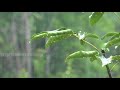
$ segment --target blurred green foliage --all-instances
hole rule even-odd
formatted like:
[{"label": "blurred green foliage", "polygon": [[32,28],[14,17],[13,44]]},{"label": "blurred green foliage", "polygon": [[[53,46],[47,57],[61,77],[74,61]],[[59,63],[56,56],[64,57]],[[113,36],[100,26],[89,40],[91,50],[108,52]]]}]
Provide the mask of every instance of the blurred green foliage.
[{"label": "blurred green foliage", "polygon": [[[106,67],[101,67],[101,62],[99,61],[95,61],[92,63],[87,59],[76,59],[68,63],[65,63],[65,58],[70,54],[79,50],[92,50],[92,48],[87,45],[81,46],[77,39],[75,38],[70,38],[63,40],[56,43],[51,46],[49,56],[50,54],[50,64],[49,62],[50,73],[47,77],[46,74],[46,57],[45,39],[38,40],[32,42],[32,52],[34,56],[32,58],[34,68],[33,69],[33,77],[43,78],[48,77],[53,78],[51,77],[58,78],[56,77],[65,78],[70,78],[68,77],[75,78],[96,78],[107,77],[107,72],[105,68]],[[93,26],[90,25],[89,20],[89,16],[93,12],[83,12],[85,13],[79,12],[32,12],[31,17],[30,15],[29,21],[31,29],[31,35],[42,32],[43,31],[54,30],[58,28],[64,27],[69,28],[75,31],[76,32],[80,31],[90,33],[96,34],[100,37],[103,37],[106,33],[111,32],[119,32],[120,24],[120,20],[113,13],[109,12],[105,12],[101,19]],[[21,18],[22,12],[1,12],[0,15],[0,52],[3,53],[9,53],[13,51],[15,49],[10,38],[12,37],[11,26],[11,19],[15,14],[15,20],[18,26],[17,30],[17,34],[18,40],[17,42],[19,47],[21,51],[19,52],[23,52],[24,50],[23,46],[25,46],[24,30],[21,22]],[[13,71],[9,70],[9,58],[1,56],[0,57],[0,77],[17,77],[16,74],[15,63],[11,66],[13,66]],[[102,42],[102,40],[92,39],[88,40],[98,48],[102,48],[107,40],[105,38]],[[120,77],[120,70],[119,63],[113,68],[112,72],[113,77]],[[112,53],[112,55],[116,55],[120,54],[120,47],[118,47],[116,51],[115,49],[111,47],[109,53],[106,53],[108,58]],[[19,71],[19,73],[18,77],[25,78],[29,77],[29,74],[24,68]],[[112,63],[114,64],[110,64],[110,68],[112,68],[112,67],[116,62]],[[23,57],[20,57],[20,60],[23,60]],[[120,15],[119,11],[117,14]]]}]

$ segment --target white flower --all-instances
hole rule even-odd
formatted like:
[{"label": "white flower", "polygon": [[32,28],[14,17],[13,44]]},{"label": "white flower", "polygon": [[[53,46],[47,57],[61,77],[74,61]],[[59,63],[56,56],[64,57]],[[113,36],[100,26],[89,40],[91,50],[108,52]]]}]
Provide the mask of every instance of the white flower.
[{"label": "white flower", "polygon": [[78,34],[80,40],[85,38],[85,33],[83,34],[81,34],[81,30]]},{"label": "white flower", "polygon": [[111,57],[107,58],[103,57],[105,56],[100,56],[102,57],[99,57],[102,62],[102,67],[110,63],[111,63],[112,60]]}]

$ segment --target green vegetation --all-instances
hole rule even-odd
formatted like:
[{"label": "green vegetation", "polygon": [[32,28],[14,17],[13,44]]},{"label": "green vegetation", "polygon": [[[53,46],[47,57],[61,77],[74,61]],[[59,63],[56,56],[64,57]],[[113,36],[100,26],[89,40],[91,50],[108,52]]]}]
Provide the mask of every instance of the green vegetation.
[{"label": "green vegetation", "polygon": [[10,77],[29,78],[33,77],[38,78],[58,78],[56,77],[63,78],[102,78],[111,77],[115,78],[120,77],[119,69],[120,69],[119,63],[120,57],[120,35],[119,31],[120,25],[120,17],[119,12],[115,13],[111,12],[83,12],[85,13],[79,12],[29,12],[1,12],[0,15],[0,46],[0,77]]}]

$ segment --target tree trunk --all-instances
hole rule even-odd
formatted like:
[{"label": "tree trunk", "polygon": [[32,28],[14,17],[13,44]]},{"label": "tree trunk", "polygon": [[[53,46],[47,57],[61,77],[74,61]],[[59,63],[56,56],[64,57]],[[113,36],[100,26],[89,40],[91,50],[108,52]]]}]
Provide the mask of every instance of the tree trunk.
[{"label": "tree trunk", "polygon": [[31,34],[30,26],[29,19],[30,13],[28,12],[23,12],[23,15],[22,15],[24,27],[25,33],[25,47],[26,53],[27,57],[26,55],[26,60],[27,70],[29,74],[29,77],[32,77],[32,67],[31,54],[32,53],[31,50],[31,44],[29,43]]},{"label": "tree trunk", "polygon": [[[11,24],[12,37],[13,49],[14,47],[13,52],[15,54],[19,53],[18,43],[17,40],[18,42],[17,34],[17,30],[16,32],[17,28],[16,21],[15,13],[14,12],[12,17],[11,21],[12,19]],[[21,63],[19,56],[15,56],[17,55],[13,56],[10,56],[10,57],[12,60],[7,59],[9,60],[9,64],[7,64],[11,66],[9,67],[13,70],[16,68],[15,72],[18,74],[21,67],[20,61]],[[16,67],[14,67],[14,62],[16,62],[15,65],[16,63]]]}]

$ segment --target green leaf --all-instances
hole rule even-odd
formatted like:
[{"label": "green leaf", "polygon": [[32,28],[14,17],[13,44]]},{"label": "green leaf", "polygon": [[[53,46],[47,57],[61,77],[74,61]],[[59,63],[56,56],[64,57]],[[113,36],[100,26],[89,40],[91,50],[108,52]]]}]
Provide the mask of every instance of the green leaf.
[{"label": "green leaf", "polygon": [[120,55],[114,55],[116,56],[111,56],[112,60],[120,60]]},{"label": "green leaf", "polygon": [[120,38],[116,38],[112,40],[111,40],[106,43],[105,44],[105,48],[108,48],[119,43],[120,43]]},{"label": "green leaf", "polygon": [[94,57],[92,56],[98,55],[98,52],[94,51],[79,51],[75,52],[69,55],[66,59],[66,60],[71,59],[79,58],[83,58],[86,57],[84,58],[90,57]]},{"label": "green leaf", "polygon": [[109,33],[108,33],[101,38],[102,40],[106,38],[107,37],[113,36],[119,33],[115,32],[111,32]]},{"label": "green leaf", "polygon": [[[48,38],[52,36],[62,35],[73,34],[73,31],[70,29],[62,30],[63,28],[59,29],[58,29],[51,31],[45,31],[38,34],[36,34],[32,36],[32,40],[34,40],[48,37]],[[60,30],[60,31],[59,32],[59,30]]]},{"label": "green leaf", "polygon": [[53,36],[61,35],[66,34],[73,34],[73,31],[70,29],[66,29],[68,30],[63,30],[57,31],[59,30],[49,31],[45,31],[48,33],[48,37]]},{"label": "green leaf", "polygon": [[94,12],[89,16],[90,24],[92,25],[96,24],[100,19],[103,15],[105,13],[103,12]]},{"label": "green leaf", "polygon": [[43,33],[33,35],[31,40],[34,40],[47,37],[48,35],[48,33],[46,32],[41,32]]},{"label": "green leaf", "polygon": [[99,37],[97,35],[90,33],[89,33],[85,35],[85,38],[88,38],[89,37],[98,39]]},{"label": "green leaf", "polygon": [[113,35],[110,40],[112,40],[116,38],[120,38],[120,33],[116,33],[118,34]]},{"label": "green leaf", "polygon": [[96,56],[90,57],[90,61],[92,62],[98,59],[99,58],[95,55]]},{"label": "green leaf", "polygon": [[52,36],[48,39],[48,42],[47,40],[45,47],[46,45],[46,48],[53,44],[54,43],[55,43],[61,40],[66,39],[74,35],[72,34],[66,34],[64,35]]},{"label": "green leaf", "polygon": [[56,30],[60,31],[63,30],[67,30],[67,28],[63,27],[60,28]]}]

